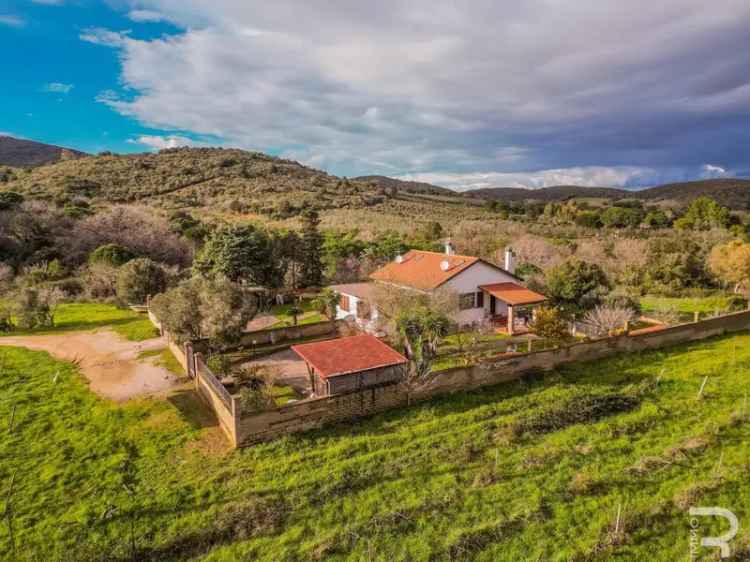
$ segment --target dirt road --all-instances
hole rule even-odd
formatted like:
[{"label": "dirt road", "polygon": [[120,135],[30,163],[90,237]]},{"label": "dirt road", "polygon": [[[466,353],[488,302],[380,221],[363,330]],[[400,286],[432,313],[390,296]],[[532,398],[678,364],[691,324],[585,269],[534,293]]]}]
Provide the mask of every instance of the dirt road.
[{"label": "dirt road", "polygon": [[95,332],[75,332],[51,335],[0,337],[0,345],[25,347],[29,349],[46,351],[58,359],[77,362],[82,372],[90,382],[90,389],[99,395],[116,401],[124,401],[133,398],[166,394],[170,391],[181,386],[185,382],[164,368],[155,364],[156,357],[138,359],[139,354],[145,351],[161,349],[166,347],[166,341],[162,337],[140,342],[129,342],[110,330],[100,330]]}]

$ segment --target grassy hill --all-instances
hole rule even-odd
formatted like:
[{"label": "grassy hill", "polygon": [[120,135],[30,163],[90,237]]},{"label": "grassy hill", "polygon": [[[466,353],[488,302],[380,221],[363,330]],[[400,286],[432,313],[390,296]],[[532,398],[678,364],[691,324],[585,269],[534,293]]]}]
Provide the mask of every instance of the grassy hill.
[{"label": "grassy hill", "polygon": [[465,192],[467,196],[476,197],[484,199],[512,201],[537,201],[546,202],[563,201],[568,199],[585,197],[596,198],[617,199],[632,196],[631,192],[621,189],[598,187],[566,186],[553,186],[539,189],[509,188],[505,187],[475,189]]},{"label": "grassy hill", "polygon": [[383,176],[362,176],[354,178],[355,181],[365,182],[380,188],[387,188],[414,193],[437,195],[456,196],[456,192],[450,189],[422,182],[406,181],[396,179]]},{"label": "grassy hill", "polygon": [[[750,558],[750,534],[745,523],[750,515],[750,419],[744,398],[750,373],[750,335],[745,334],[560,369],[545,376],[453,396],[235,452],[222,450],[215,423],[201,414],[200,404],[186,392],[166,400],[115,405],[95,398],[72,365],[59,362],[42,353],[1,347],[3,399],[0,403],[0,419],[9,420],[15,406],[14,430],[0,433],[0,477],[6,502],[10,479],[14,479],[10,510],[16,550],[11,554],[7,523],[0,526],[0,558],[13,560],[126,561],[184,560],[289,562],[298,560],[411,562],[470,561],[672,561],[689,559],[689,506],[724,506],[740,517],[741,533],[732,543],[737,561]],[[717,535],[725,530],[720,521],[701,517],[701,534]],[[711,560],[715,552],[703,549],[696,560]],[[696,397],[705,375],[710,377],[701,400]],[[614,532],[618,509],[622,509],[619,530]]]},{"label": "grassy hill", "polygon": [[15,167],[33,167],[65,160],[76,159],[88,156],[84,153],[75,150],[33,141],[0,135],[0,165]]}]

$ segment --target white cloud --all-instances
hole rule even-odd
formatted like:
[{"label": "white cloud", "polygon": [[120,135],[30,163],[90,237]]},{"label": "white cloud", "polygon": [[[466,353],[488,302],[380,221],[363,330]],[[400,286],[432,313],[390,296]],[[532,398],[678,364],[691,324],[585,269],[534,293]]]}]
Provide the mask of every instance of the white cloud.
[{"label": "white cloud", "polygon": [[703,162],[726,161],[731,170],[738,168],[730,158],[746,158],[739,147],[747,129],[724,117],[727,111],[746,116],[750,111],[744,50],[750,4],[744,0],[724,0],[721,12],[699,0],[677,0],[621,2],[614,0],[559,0],[551,10],[546,0],[500,1],[469,8],[448,0],[380,1],[325,4],[278,0],[270,4],[259,0],[141,0],[137,10],[156,13],[187,30],[177,35],[141,41],[124,32],[100,29],[86,30],[81,39],[120,49],[122,77],[129,99],[100,98],[114,109],[151,127],[219,136],[229,144],[276,152],[345,174],[491,171],[522,174],[526,170],[600,170],[600,179],[617,185],[626,169],[698,168]]},{"label": "white cloud", "polygon": [[74,84],[68,84],[57,82],[53,82],[43,85],[42,91],[50,93],[67,94],[74,88]]},{"label": "white cloud", "polygon": [[135,139],[131,139],[126,142],[141,145],[148,147],[153,150],[160,150],[170,148],[174,148],[186,146],[207,146],[207,143],[200,142],[183,136],[175,135],[162,136],[156,135],[142,135]]},{"label": "white cloud", "polygon": [[142,23],[155,22],[159,22],[164,20],[164,16],[160,13],[155,11],[147,10],[133,10],[128,13],[128,18],[136,22]]},{"label": "white cloud", "polygon": [[702,165],[702,169],[701,178],[708,179],[726,177],[731,174],[723,167],[715,165],[709,164]]},{"label": "white cloud", "polygon": [[17,16],[11,15],[6,15],[0,14],[0,25],[4,25],[12,27],[22,27],[26,24],[25,20]]},{"label": "white cloud", "polygon": [[117,32],[101,28],[88,28],[79,34],[79,38],[84,41],[99,45],[111,47],[121,47],[125,46],[127,37],[131,30],[126,30]]}]

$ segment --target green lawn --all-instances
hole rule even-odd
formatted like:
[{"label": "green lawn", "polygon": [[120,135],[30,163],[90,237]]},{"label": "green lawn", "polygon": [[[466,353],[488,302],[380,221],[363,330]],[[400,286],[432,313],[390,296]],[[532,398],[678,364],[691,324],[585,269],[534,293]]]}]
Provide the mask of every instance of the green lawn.
[{"label": "green lawn", "polygon": [[54,333],[64,331],[79,331],[92,330],[104,327],[110,327],[116,332],[131,341],[141,341],[158,336],[158,332],[146,316],[127,309],[121,309],[112,305],[96,303],[66,303],[59,306],[55,314],[55,326],[51,328],[43,328],[31,330],[17,330],[3,335],[20,335]]},{"label": "green lawn", "polygon": [[696,312],[704,314],[711,314],[717,311],[728,311],[731,307],[731,296],[721,295],[706,297],[690,298],[646,296],[641,298],[641,306],[644,313],[656,311],[673,310],[680,313],[687,314],[692,314]]},{"label": "green lawn", "polygon": [[298,316],[298,321],[297,325],[302,325],[315,323],[327,320],[313,305],[313,299],[303,299],[295,305],[289,304],[281,305],[277,305],[271,308],[270,313],[277,318],[277,322],[270,328],[278,328],[294,326],[294,318],[289,312],[295,307],[302,311],[302,315]]},{"label": "green lawn", "polygon": [[[750,372],[750,335],[744,334],[664,350],[569,366],[544,376],[438,399],[415,406],[222,455],[200,445],[208,430],[200,430],[199,406],[189,395],[120,406],[99,400],[88,391],[73,366],[53,360],[43,353],[0,347],[0,514],[14,474],[11,511],[17,553],[10,555],[7,523],[0,524],[0,560],[78,560],[333,561],[609,561],[688,561],[691,505],[726,507],[738,516],[742,530],[732,546],[745,549],[735,560],[750,559],[750,407],[746,402]],[[718,519],[701,518],[701,533],[715,536],[726,530]],[[619,535],[612,532],[619,505],[622,509]],[[17,406],[13,432],[7,430],[13,406]],[[709,377],[701,399],[696,398],[705,375]],[[698,559],[707,561],[714,552],[703,549]]]}]

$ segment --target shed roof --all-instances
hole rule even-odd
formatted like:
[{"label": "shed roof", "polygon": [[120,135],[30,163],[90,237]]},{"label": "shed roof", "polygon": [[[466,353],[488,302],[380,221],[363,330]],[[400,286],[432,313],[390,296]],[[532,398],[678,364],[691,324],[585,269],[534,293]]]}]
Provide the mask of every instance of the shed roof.
[{"label": "shed roof", "polygon": [[371,335],[359,335],[311,343],[295,345],[290,347],[323,378],[349,374],[407,363],[407,359],[402,355],[377,338]]},{"label": "shed roof", "polygon": [[523,305],[540,303],[546,300],[545,296],[513,282],[506,282],[480,286],[479,288],[506,303],[512,306],[519,305]]}]

